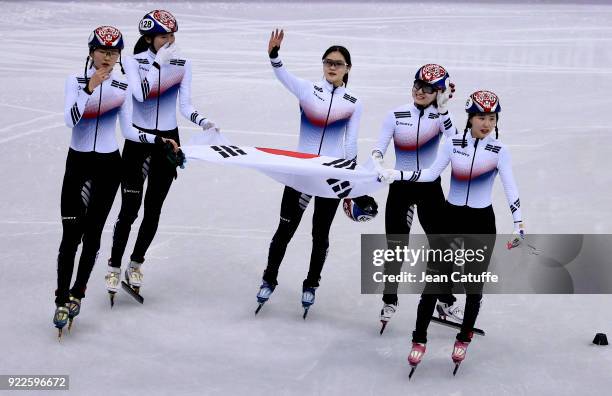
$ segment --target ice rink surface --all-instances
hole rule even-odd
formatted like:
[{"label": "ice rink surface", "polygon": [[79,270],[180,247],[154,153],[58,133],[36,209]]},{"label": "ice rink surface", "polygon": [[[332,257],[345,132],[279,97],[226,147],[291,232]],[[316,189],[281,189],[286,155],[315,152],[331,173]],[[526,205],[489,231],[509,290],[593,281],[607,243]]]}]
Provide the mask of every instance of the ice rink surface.
[{"label": "ice rink surface", "polygon": [[[348,87],[365,102],[359,141],[359,160],[366,161],[387,110],[409,101],[414,71],[424,63],[440,63],[448,69],[458,88],[450,108],[457,126],[465,125],[463,105],[470,92],[482,88],[495,91],[501,98],[500,138],[510,147],[528,233],[612,233],[612,153],[609,140],[612,81],[612,7],[604,5],[539,4],[381,3],[124,3],[98,2],[0,2],[5,17],[0,29],[3,45],[0,60],[0,149],[2,184],[0,236],[0,374],[70,374],[71,395],[276,395],[313,394],[396,395],[403,394],[502,395],[606,395],[612,388],[612,351],[589,343],[597,331],[612,334],[611,297],[595,295],[486,295],[477,325],[487,330],[487,337],[475,339],[456,378],[452,378],[450,357],[455,331],[432,324],[426,357],[409,383],[407,358],[418,296],[400,296],[400,309],[382,337],[378,335],[380,296],[360,294],[359,234],[384,232],[384,215],[367,224],[354,224],[339,211],[331,231],[330,249],[316,303],[305,322],[301,317],[301,282],[306,273],[311,244],[310,207],[286,254],[275,295],[255,318],[255,296],[266,261],[268,245],[277,224],[282,186],[255,171],[193,162],[181,172],[166,201],[160,227],[145,264],[144,306],[120,291],[114,310],[110,310],[103,281],[119,197],[107,221],[99,258],[73,332],[59,345],[52,323],[57,248],[61,237],[59,198],[70,132],[63,122],[63,85],[67,74],[83,71],[89,33],[98,25],[112,24],[124,33],[127,54],[138,37],[138,20],[149,10],[165,7],[179,19],[177,42],[183,54],[193,60],[193,103],[198,110],[216,121],[235,144],[293,149],[297,146],[298,101],[275,80],[265,51],[271,28],[284,27],[287,33],[280,53],[289,71],[309,80],[322,79],[321,55],[328,46],[339,43],[349,48],[354,59]],[[498,232],[512,232],[512,221],[499,181],[493,193]],[[199,130],[182,117],[179,122],[183,142]],[[375,195],[384,210],[385,188]]]}]

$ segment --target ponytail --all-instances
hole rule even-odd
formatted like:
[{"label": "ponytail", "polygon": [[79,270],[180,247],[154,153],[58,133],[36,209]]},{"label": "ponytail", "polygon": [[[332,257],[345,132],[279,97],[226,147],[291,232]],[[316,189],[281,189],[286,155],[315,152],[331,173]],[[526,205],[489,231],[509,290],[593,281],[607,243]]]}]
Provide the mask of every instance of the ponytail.
[{"label": "ponytail", "polygon": [[138,54],[146,51],[149,49],[150,45],[146,40],[147,36],[143,35],[138,40],[134,47],[134,54]]}]

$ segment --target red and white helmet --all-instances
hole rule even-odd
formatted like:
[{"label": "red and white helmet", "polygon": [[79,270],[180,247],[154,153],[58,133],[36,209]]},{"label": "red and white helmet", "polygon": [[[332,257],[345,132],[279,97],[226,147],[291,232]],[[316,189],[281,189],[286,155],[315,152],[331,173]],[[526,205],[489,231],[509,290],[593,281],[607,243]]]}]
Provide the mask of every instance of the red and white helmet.
[{"label": "red and white helmet", "polygon": [[94,50],[98,48],[111,49],[116,49],[121,50],[124,48],[124,44],[121,32],[116,28],[112,26],[100,26],[93,31],[90,35],[88,40],[88,44],[90,51]]},{"label": "red and white helmet", "polygon": [[465,109],[467,113],[499,113],[501,109],[498,96],[494,93],[490,91],[484,90],[480,90],[471,94],[466,102]]},{"label": "red and white helmet", "polygon": [[139,24],[139,31],[141,35],[147,35],[152,36],[160,34],[173,33],[178,31],[178,24],[175,17],[170,12],[163,10],[153,10],[145,15],[141,20]]},{"label": "red and white helmet", "polygon": [[446,80],[450,77],[448,72],[441,66],[437,64],[426,64],[418,69],[415,75],[415,80],[420,80],[428,84],[432,85],[438,89],[445,90],[446,86],[445,87]]}]

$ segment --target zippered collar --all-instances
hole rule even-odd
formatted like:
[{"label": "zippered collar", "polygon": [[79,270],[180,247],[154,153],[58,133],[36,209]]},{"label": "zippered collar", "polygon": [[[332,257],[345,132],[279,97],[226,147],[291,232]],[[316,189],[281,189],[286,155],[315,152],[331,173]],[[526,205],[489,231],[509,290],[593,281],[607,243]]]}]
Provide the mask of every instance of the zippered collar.
[{"label": "zippered collar", "polygon": [[423,114],[425,114],[427,112],[437,113],[437,111],[433,105],[431,104],[428,106],[424,108],[417,106],[414,102],[410,105],[411,109],[409,110],[413,110],[416,114],[420,114],[421,110],[423,110]]},{"label": "zippered collar", "polygon": [[329,83],[324,77],[320,83],[327,92],[331,93],[333,92],[337,94],[343,94],[346,90],[346,89],[343,83],[343,85],[336,88],[334,92],[334,85],[330,83]]}]

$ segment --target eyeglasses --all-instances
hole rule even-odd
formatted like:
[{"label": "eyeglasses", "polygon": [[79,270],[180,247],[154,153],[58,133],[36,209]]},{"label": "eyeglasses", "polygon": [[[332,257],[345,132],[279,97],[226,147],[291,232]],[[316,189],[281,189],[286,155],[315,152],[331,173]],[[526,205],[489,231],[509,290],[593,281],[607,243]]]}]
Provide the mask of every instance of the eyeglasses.
[{"label": "eyeglasses", "polygon": [[115,59],[119,57],[120,53],[119,51],[109,50],[96,49],[96,53],[97,52],[105,57],[108,57],[112,59]]},{"label": "eyeglasses", "polygon": [[322,62],[324,66],[329,67],[333,67],[337,68],[344,67],[348,66],[348,64],[342,61],[337,61],[329,59],[324,59]]},{"label": "eyeglasses", "polygon": [[421,80],[415,80],[413,87],[414,90],[417,91],[420,89],[425,93],[428,94],[432,94],[438,91],[436,87]]}]

